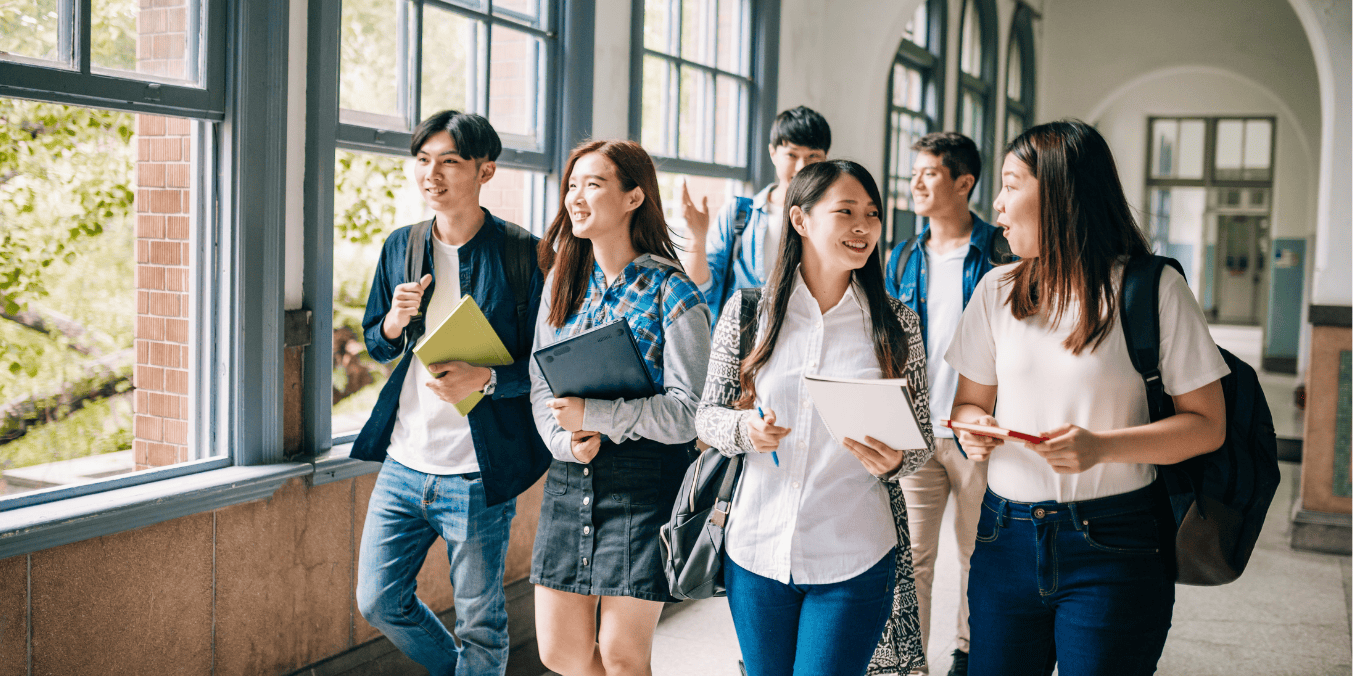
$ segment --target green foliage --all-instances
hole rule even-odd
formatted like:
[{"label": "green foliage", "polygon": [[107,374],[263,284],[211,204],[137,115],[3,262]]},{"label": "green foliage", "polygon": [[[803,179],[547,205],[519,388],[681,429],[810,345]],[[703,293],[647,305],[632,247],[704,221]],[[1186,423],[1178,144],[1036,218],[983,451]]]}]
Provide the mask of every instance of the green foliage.
[{"label": "green foliage", "polygon": [[395,2],[391,0],[343,0],[342,5],[340,52],[340,107],[391,116],[399,116],[395,74],[397,69],[397,33]]},{"label": "green foliage", "polygon": [[[0,51],[31,57],[63,62],[70,58],[69,54],[58,54],[60,24],[71,17],[61,15],[58,0],[0,0]],[[93,63],[98,66],[128,71],[136,71],[137,22],[138,0],[95,0],[92,5],[91,53]]]},{"label": "green foliage", "polygon": [[31,428],[26,435],[0,447],[0,463],[6,470],[100,454],[132,449],[132,395],[128,393],[101,400],[90,402],[84,407],[59,421]]},{"label": "green foliage", "polygon": [[396,193],[404,189],[409,182],[403,168],[405,160],[386,156],[338,151],[336,159],[334,208],[336,236],[357,244],[365,244],[393,229],[396,212]]}]

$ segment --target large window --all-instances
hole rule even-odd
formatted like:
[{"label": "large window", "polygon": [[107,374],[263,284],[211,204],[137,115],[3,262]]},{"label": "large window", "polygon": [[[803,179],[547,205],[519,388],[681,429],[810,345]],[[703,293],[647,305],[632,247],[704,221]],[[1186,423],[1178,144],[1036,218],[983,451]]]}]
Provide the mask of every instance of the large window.
[{"label": "large window", "polygon": [[[1005,139],[1007,143],[1015,138],[1032,124],[1034,111],[1035,75],[1035,58],[1032,25],[1032,12],[1021,4],[1016,11],[1010,39],[1006,75],[1006,106]],[[993,179],[993,184],[999,183]]]},{"label": "large window", "polygon": [[447,108],[484,114],[494,126],[505,146],[494,178],[482,189],[481,204],[493,214],[541,235],[555,186],[550,178],[555,123],[551,72],[558,47],[556,3],[534,0],[443,2],[435,0],[345,0],[342,4],[339,58],[337,151],[333,166],[332,305],[331,436],[336,444],[351,440],[365,422],[394,364],[379,364],[367,354],[360,326],[377,260],[386,237],[395,229],[430,217],[414,181],[408,148],[413,127],[423,118]]},{"label": "large window", "polygon": [[964,0],[960,27],[957,129],[976,142],[987,164],[982,176],[972,191],[970,201],[974,211],[989,218],[991,210],[990,199],[993,181],[991,168],[994,164],[993,117],[996,73],[995,54],[996,49],[995,8],[992,0]]},{"label": "large window", "polygon": [[943,44],[945,8],[944,0],[930,0],[919,5],[906,28],[889,76],[885,166],[885,230],[880,246],[889,251],[898,242],[904,241],[920,231],[911,200],[911,177],[915,154],[910,148],[921,137],[937,129],[941,111],[940,96],[943,86]]},{"label": "large window", "polygon": [[1148,232],[1157,251],[1181,260],[1204,311],[1215,321],[1254,324],[1264,315],[1267,298],[1266,289],[1274,150],[1274,118],[1150,118],[1147,182],[1149,209]]},{"label": "large window", "polygon": [[220,130],[216,123],[225,117],[224,12],[220,2],[172,0],[152,4],[130,0],[103,0],[88,4],[34,1],[0,4],[0,243],[0,495],[0,511],[230,464],[231,446],[212,413],[232,401],[228,385],[209,364],[230,365],[229,355],[213,351],[219,318],[231,312],[220,240],[227,232],[214,188],[223,184],[202,179],[216,168]]}]

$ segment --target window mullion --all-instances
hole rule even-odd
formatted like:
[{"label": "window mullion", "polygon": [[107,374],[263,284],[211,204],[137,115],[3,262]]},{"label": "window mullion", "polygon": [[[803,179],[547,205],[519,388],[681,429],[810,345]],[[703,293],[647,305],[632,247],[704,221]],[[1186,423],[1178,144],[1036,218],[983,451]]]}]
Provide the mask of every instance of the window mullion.
[{"label": "window mullion", "polygon": [[417,35],[411,35],[411,10],[415,16],[421,15],[420,7],[411,8],[412,0],[396,0],[396,53],[400,56],[397,60],[396,77],[397,107],[404,119],[407,128],[412,129],[417,123],[418,111],[417,78],[413,72],[421,67],[421,21],[417,21]]},{"label": "window mullion", "polygon": [[76,56],[76,64],[81,74],[89,75],[91,71],[92,0],[77,0],[79,4],[78,20],[79,24],[75,35],[78,52]]}]

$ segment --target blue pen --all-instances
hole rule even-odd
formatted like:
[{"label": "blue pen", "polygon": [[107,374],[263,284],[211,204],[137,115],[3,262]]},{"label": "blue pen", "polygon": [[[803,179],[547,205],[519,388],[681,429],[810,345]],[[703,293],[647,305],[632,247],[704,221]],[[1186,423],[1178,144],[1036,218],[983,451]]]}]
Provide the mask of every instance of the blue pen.
[{"label": "blue pen", "polygon": [[[777,468],[779,466],[778,455],[776,451],[772,451],[772,459],[774,463]],[[758,405],[757,410],[760,417],[764,420],[765,415],[762,409]]]}]

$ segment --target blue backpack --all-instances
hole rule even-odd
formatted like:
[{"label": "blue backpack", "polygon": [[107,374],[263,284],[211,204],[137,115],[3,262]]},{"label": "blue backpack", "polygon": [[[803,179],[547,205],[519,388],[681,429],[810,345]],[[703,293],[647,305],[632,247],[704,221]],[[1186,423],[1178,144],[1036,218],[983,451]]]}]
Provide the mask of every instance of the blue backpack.
[{"label": "blue backpack", "polygon": [[[1221,380],[1226,406],[1226,439],[1218,449],[1174,465],[1158,466],[1178,529],[1174,541],[1178,583],[1196,585],[1221,585],[1237,579],[1247,565],[1280,480],[1273,419],[1254,369],[1225,349],[1218,348],[1231,372]],[[1159,278],[1166,264],[1184,273],[1175,259],[1153,255],[1134,258],[1128,263],[1123,276],[1120,316],[1133,365],[1145,380],[1150,416],[1152,422],[1174,415],[1173,402],[1164,391],[1159,368]]]}]

